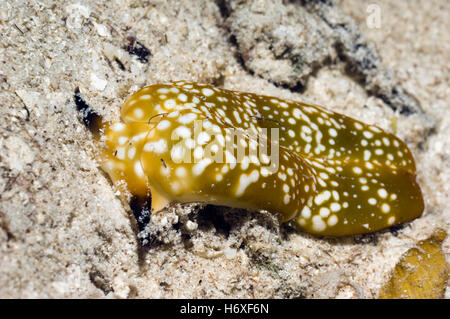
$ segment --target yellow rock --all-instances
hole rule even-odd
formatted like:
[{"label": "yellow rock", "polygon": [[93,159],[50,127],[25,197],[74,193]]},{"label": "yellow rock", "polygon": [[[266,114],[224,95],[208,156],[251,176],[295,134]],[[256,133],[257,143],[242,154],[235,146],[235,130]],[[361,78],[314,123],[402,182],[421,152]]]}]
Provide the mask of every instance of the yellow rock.
[{"label": "yellow rock", "polygon": [[402,257],[393,272],[390,279],[381,289],[379,295],[379,299],[436,299],[444,297],[445,288],[449,273],[449,268],[445,260],[445,257],[441,250],[441,244],[447,235],[445,231],[439,230],[429,238],[418,243],[417,247],[409,249]]}]

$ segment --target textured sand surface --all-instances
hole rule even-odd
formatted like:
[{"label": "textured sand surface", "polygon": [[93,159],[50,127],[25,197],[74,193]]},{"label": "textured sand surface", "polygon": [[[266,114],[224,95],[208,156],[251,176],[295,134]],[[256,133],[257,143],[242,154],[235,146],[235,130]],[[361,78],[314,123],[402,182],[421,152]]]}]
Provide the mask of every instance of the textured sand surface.
[{"label": "textured sand surface", "polygon": [[[95,1],[37,1],[5,0],[0,2],[0,204],[0,297],[41,297],[202,298],[206,297],[311,298],[375,298],[403,253],[439,229],[450,230],[450,90],[449,86],[450,38],[450,3],[444,0],[420,1],[376,1],[381,14],[380,28],[370,28],[367,23],[369,1],[208,1],[204,0],[158,1],[119,0],[102,3]],[[126,97],[145,85],[174,80],[189,80],[214,84],[221,87],[316,103],[391,131],[407,142],[416,159],[418,178],[427,205],[422,217],[402,227],[369,235],[337,239],[324,239],[295,231],[288,225],[280,225],[268,214],[197,205],[174,205],[163,214],[152,217],[152,231],[155,241],[151,249],[140,249],[136,234],[136,224],[128,208],[96,162],[95,144],[77,116],[73,98],[75,88],[79,87],[85,101],[107,119],[118,120],[121,105]],[[150,52],[147,60],[132,53],[133,46],[145,45]],[[442,248],[450,262],[450,241],[448,237]]]}]

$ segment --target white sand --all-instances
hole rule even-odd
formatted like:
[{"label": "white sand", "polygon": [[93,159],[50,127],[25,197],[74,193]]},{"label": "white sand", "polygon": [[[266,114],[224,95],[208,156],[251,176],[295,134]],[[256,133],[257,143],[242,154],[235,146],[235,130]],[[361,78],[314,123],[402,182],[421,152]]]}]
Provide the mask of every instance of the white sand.
[{"label": "white sand", "polygon": [[[450,41],[448,16],[450,5],[449,1],[381,1],[381,28],[371,30],[366,24],[368,1],[344,0],[338,14],[354,21],[365,39],[380,55],[383,67],[394,75],[400,87],[415,97],[429,118],[422,115],[403,116],[394,111],[378,97],[368,93],[377,79],[365,85],[346,75],[333,47],[336,36],[316,13],[294,5],[288,8],[274,6],[269,20],[263,10],[270,1],[255,1],[247,6],[228,8],[232,14],[226,20],[214,1],[155,1],[144,7],[141,1],[121,0],[100,4],[95,1],[78,1],[66,6],[58,1],[0,1],[0,211],[0,297],[73,297],[168,298],[241,297],[374,298],[404,251],[439,228],[449,231],[450,219],[450,96],[449,81]],[[149,250],[140,250],[132,216],[95,160],[95,145],[75,114],[73,91],[78,85],[86,101],[108,119],[118,119],[121,105],[126,97],[144,85],[180,79],[211,83],[227,88],[317,103],[392,131],[393,117],[397,124],[396,134],[407,142],[416,157],[419,181],[427,204],[424,215],[394,234],[387,232],[341,239],[322,239],[281,227],[269,215],[222,208],[197,214],[196,205],[177,206],[152,219],[158,242]],[[133,36],[151,51],[149,62],[144,64],[123,49]],[[281,48],[292,40],[282,36],[291,31],[300,51],[291,50],[286,59],[276,59],[265,44],[273,42],[273,49]],[[296,84],[301,79],[306,88],[302,94],[273,84]],[[305,58],[306,65],[299,71],[292,62],[296,54]],[[246,38],[258,45],[255,52],[238,44]],[[272,35],[281,26],[281,37],[257,41],[258,35]],[[252,11],[252,17],[246,25],[242,25],[241,14]],[[388,87],[391,83],[380,70],[380,85]],[[447,237],[443,248],[450,259],[450,241]],[[298,13],[301,19],[286,15],[290,10]],[[116,57],[125,66],[122,71]],[[229,41],[232,33],[237,41]]]}]

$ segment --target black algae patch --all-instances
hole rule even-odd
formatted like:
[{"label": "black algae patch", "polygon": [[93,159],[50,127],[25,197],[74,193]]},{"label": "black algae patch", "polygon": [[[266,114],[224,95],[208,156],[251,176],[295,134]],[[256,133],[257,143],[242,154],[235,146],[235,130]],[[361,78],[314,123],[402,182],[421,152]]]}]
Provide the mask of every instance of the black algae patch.
[{"label": "black algae patch", "polygon": [[101,121],[101,116],[94,111],[83,99],[80,92],[79,87],[76,87],[74,93],[74,100],[77,110],[81,114],[84,125],[88,128],[90,132],[94,134],[98,134],[99,129],[99,125]]},{"label": "black algae patch", "polygon": [[129,54],[137,56],[138,60],[143,63],[147,63],[148,62],[151,55],[151,53],[149,49],[141,43],[131,36],[130,38],[128,38],[129,42],[126,46],[125,49]]}]

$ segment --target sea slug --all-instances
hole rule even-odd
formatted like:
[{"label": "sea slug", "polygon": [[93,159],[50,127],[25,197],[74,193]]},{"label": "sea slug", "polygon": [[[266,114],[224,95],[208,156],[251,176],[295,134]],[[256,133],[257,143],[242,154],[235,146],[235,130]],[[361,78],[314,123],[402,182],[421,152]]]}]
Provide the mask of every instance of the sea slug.
[{"label": "sea slug", "polygon": [[372,232],[412,220],[422,214],[424,207],[421,191],[415,179],[415,163],[410,150],[399,138],[379,128],[317,106],[249,93],[237,92],[200,84],[179,82],[144,87],[127,99],[121,110],[121,122],[111,123],[103,122],[88,109],[79,107],[82,113],[98,123],[94,125],[83,117],[89,128],[99,131],[99,140],[102,145],[101,165],[115,184],[134,195],[131,207],[140,211],[136,216],[142,226],[148,221],[150,212],[155,213],[173,202],[198,202],[273,212],[282,223],[293,219],[305,232],[329,236],[341,236]]}]

